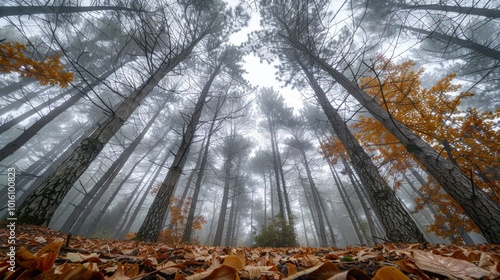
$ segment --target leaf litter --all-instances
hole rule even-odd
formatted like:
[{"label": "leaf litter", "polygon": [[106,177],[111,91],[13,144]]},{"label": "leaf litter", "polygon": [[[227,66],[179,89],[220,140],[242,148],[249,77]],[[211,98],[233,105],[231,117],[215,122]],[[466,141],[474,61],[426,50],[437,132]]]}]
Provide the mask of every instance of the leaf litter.
[{"label": "leaf litter", "polygon": [[[173,246],[159,243],[117,240],[93,239],[69,235],[44,227],[21,225],[17,228],[16,245],[16,266],[14,272],[9,271],[7,252],[10,245],[2,242],[0,261],[0,279],[40,279],[85,280],[89,279],[136,280],[168,279],[179,280],[207,280],[220,279],[224,280],[315,279],[355,280],[373,279],[380,280],[403,279],[500,279],[500,245],[485,245],[467,246],[432,244],[406,244],[384,243],[372,247],[360,246],[349,246],[345,248],[318,248],[300,247],[280,248],[216,247],[212,246],[182,245]],[[8,229],[2,228],[0,232],[0,239],[7,240],[10,233]]]}]

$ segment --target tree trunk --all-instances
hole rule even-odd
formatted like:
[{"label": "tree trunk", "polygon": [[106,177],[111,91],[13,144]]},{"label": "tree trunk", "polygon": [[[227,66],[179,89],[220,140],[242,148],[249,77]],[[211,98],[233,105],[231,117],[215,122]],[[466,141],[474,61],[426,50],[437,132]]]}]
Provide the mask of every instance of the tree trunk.
[{"label": "tree trunk", "polygon": [[326,231],[324,223],[323,211],[322,211],[320,203],[320,196],[313,179],[312,176],[307,159],[305,152],[303,150],[299,150],[301,153],[308,180],[312,195],[314,204],[316,211],[318,222],[319,229],[318,234],[320,247],[327,247],[327,242]]},{"label": "tree trunk", "polygon": [[[79,204],[74,210],[61,229],[62,232],[69,233],[78,233],[92,211],[102,197],[106,197],[104,195],[114,179],[118,174],[142,140],[154,123],[169,99],[165,99],[165,100],[143,129],[141,133],[136,137],[114,162],[101,178],[95,185],[90,192],[86,194]],[[73,232],[70,230],[75,227]]]},{"label": "tree trunk", "polygon": [[207,82],[201,92],[191,117],[184,133],[179,147],[168,173],[163,181],[143,223],[137,235],[137,239],[144,241],[156,242],[159,236],[161,230],[161,226],[166,217],[171,196],[180,177],[192,143],[201,115],[207,97],[211,86],[215,78],[219,73],[223,64],[221,63],[216,66]]},{"label": "tree trunk", "polygon": [[[80,136],[68,147],[66,149],[62,154],[58,156],[58,158],[51,162],[51,164],[41,175],[37,176],[36,180],[27,188],[26,187],[24,191],[18,199],[17,203],[21,205],[30,194],[35,191],[38,186],[56,170],[57,166],[61,164],[65,158],[69,157],[78,146],[81,141],[86,138],[97,128],[97,124],[93,124],[90,128],[86,129],[84,133]],[[27,185],[27,181],[26,183],[20,183],[22,184]],[[43,164],[42,168],[46,167]]]},{"label": "tree trunk", "polygon": [[367,239],[364,233],[359,215],[356,210],[346,190],[346,188],[343,184],[340,177],[333,166],[330,164],[331,172],[332,172],[337,185],[342,200],[345,206],[354,229],[357,237],[360,243],[365,243],[366,239]]},{"label": "tree trunk", "polygon": [[[80,93],[76,93],[67,100],[52,110],[42,117],[27,129],[23,131],[23,133],[0,150],[0,161],[4,160],[4,159],[15,152],[31,139],[34,136],[46,125],[79,101],[84,95]],[[100,76],[98,80],[93,83],[87,84],[81,91],[86,93],[91,91],[95,87],[112,74],[114,71],[113,69],[106,72]],[[2,125],[2,129],[8,129],[16,124],[8,122]],[[50,103],[50,100],[38,106],[35,110],[39,110],[42,105]],[[65,95],[61,95],[55,98],[57,100],[63,97]],[[22,117],[19,121],[23,121]],[[25,116],[29,118],[29,115]],[[0,130],[0,134],[1,132],[4,130]]]},{"label": "tree trunk", "polygon": [[[469,178],[457,167],[443,157],[410,129],[396,120],[373,99],[350,80],[320,58],[312,56],[313,63],[318,65],[349,92],[354,98],[370,112],[373,117],[383,124],[385,128],[399,140],[407,149],[429,172],[439,183],[449,195],[457,201],[468,215],[475,223],[479,227],[487,241],[494,244],[500,244],[500,206],[484,192],[476,186],[471,186]],[[365,174],[357,172],[361,177]],[[498,59],[500,59],[500,52],[498,52]],[[379,217],[383,217],[382,213],[379,213]],[[415,232],[413,236],[421,234]],[[388,235],[393,235],[389,231]],[[416,227],[410,226],[416,230]]]},{"label": "tree trunk", "polygon": [[359,174],[363,183],[368,189],[369,194],[375,209],[385,229],[388,239],[395,242],[404,242],[409,243],[424,242],[425,240],[422,234],[412,218],[399,201],[392,190],[387,184],[378,172],[378,170],[371,160],[370,156],[365,152],[359,143],[349,130],[346,124],[338,113],[333,107],[329,101],[325,93],[316,81],[313,75],[299,59],[298,61],[318,99],[319,103],[323,109],[338,137],[345,147],[357,174]]},{"label": "tree trunk", "polygon": [[276,148],[277,156],[277,161],[279,164],[279,169],[281,181],[282,182],[283,196],[284,203],[288,219],[288,223],[291,224],[293,219],[293,212],[292,214],[290,203],[286,186],[286,182],[285,180],[283,166],[284,164],[281,159],[281,154],[279,151],[278,147]]},{"label": "tree trunk", "polygon": [[227,205],[229,201],[230,182],[231,178],[231,160],[227,158],[224,164],[224,186],[223,193],[218,221],[212,246],[222,246],[222,240],[227,211]]},{"label": "tree trunk", "polygon": [[203,148],[203,152],[200,156],[201,160],[198,169],[198,174],[197,179],[194,186],[193,195],[188,215],[182,240],[183,242],[188,244],[191,243],[193,225],[195,214],[196,208],[198,203],[199,197],[200,192],[204,177],[204,173],[208,162],[208,156],[211,142],[211,138],[213,134],[218,114],[224,101],[219,97],[214,115],[206,138],[206,142]]},{"label": "tree trunk", "polygon": [[[150,181],[146,188],[145,185],[145,191],[137,204],[134,202],[138,199],[137,195],[133,202],[130,200],[128,201],[132,203],[127,203],[126,209],[130,209],[127,214],[123,219],[123,221],[118,229],[115,236],[122,239],[125,235],[132,228],[133,224],[137,217],[148,195],[155,184],[158,177],[162,169],[168,160],[171,153],[167,153],[152,176]],[[130,219],[128,219],[132,209],[133,209],[133,205],[136,205],[135,209]]]},{"label": "tree trunk", "polygon": [[366,217],[367,217],[368,227],[368,228],[370,235],[367,241],[369,245],[374,245],[373,238],[373,236],[376,236],[374,229],[375,228],[374,224],[373,219],[370,212],[370,208],[365,198],[362,194],[358,185],[354,177],[354,175],[349,165],[349,164],[345,158],[341,157],[342,162],[349,177],[352,183],[354,189],[359,199]]},{"label": "tree trunk", "polygon": [[195,46],[202,38],[201,36],[171,61],[161,67],[140,87],[132,92],[118,107],[113,114],[108,117],[104,123],[86,139],[82,141],[77,149],[58,167],[54,173],[45,180],[26,200],[20,207],[17,212],[18,222],[39,225],[48,225],[55,211],[73,184],[79,178],[101,151],[107,143],[121,127],[141,102],[161,80],[163,78],[189,55]]},{"label": "tree trunk", "polygon": [[276,187],[278,199],[279,209],[279,215],[282,215],[282,217],[285,217],[285,208],[283,200],[283,196],[280,181],[279,165],[281,165],[281,164],[278,160],[278,155],[277,157],[278,150],[276,140],[276,134],[273,128],[273,125],[269,116],[267,118],[270,131],[271,141],[272,156],[273,164],[273,168],[275,176]]}]

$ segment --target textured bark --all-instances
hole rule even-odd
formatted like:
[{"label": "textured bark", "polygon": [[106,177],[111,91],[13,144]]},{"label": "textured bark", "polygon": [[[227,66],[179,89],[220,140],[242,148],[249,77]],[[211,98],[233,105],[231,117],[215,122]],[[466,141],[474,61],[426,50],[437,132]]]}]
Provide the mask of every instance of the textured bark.
[{"label": "textured bark", "polygon": [[175,187],[181,175],[198,125],[205,102],[212,84],[215,78],[221,70],[222,62],[216,66],[207,82],[203,88],[196,104],[192,115],[188,123],[177,152],[170,168],[156,195],[143,223],[137,234],[137,240],[156,242],[159,236],[161,230],[161,226],[166,218],[169,202]]},{"label": "textured bark", "polygon": [[105,144],[112,138],[142,101],[161,80],[164,77],[188,56],[196,45],[202,38],[198,38],[187,48],[183,50],[180,54],[157,70],[142,86],[132,92],[118,107],[113,114],[108,117],[105,122],[86,139],[82,141],[77,149],[36,189],[18,209],[18,222],[39,225],[48,225],[55,211],[67,193],[78,179],[102,150]]},{"label": "textured bark", "polygon": [[[113,163],[89,192],[85,194],[85,195],[67,219],[63,226],[60,230],[65,233],[79,233],[82,226],[101,198],[105,197],[104,195],[111,184],[142,140],[155,121],[162,110],[158,110],[152,118],[147,124],[139,136],[135,138]],[[120,190],[118,187],[116,191]],[[107,197],[109,201],[111,198]]]},{"label": "textured bark", "polygon": [[[126,209],[129,209],[117,231],[116,232],[115,237],[123,239],[128,231],[129,232],[141,209],[141,208],[149,194],[155,184],[158,177],[163,167],[169,159],[170,153],[167,153],[152,176],[147,186],[145,186],[145,190],[142,195],[141,198],[137,204],[135,203],[138,198],[137,195],[133,202],[130,199],[130,203],[127,203]],[[132,205],[136,205],[131,217],[129,218],[132,208],[133,209]]]},{"label": "textured bark", "polygon": [[[72,154],[75,149],[79,146],[80,142],[86,138],[97,128],[97,124],[90,126],[84,133],[76,139],[73,142],[58,158],[52,161],[50,166],[40,175],[38,175],[36,179],[22,194],[18,199],[17,203],[21,205],[30,194],[35,191],[38,186],[56,170],[57,166],[61,164],[64,160]],[[20,187],[22,184],[26,185],[27,183],[20,182]],[[42,165],[41,168],[45,168],[45,165]]]},{"label": "textured bark", "polygon": [[[484,192],[476,186],[471,187],[469,178],[462,171],[441,155],[411,130],[400,122],[396,120],[373,99],[345,76],[323,60],[315,56],[308,56],[314,64],[318,65],[343,87],[362,105],[370,112],[372,116],[376,119],[407,148],[408,152],[412,154],[428,171],[439,183],[450,196],[457,201],[468,215],[480,229],[482,233],[489,243],[500,244],[500,205],[493,200]],[[365,175],[355,171],[362,177]],[[385,195],[381,193],[381,198]],[[500,60],[500,51],[498,57]],[[351,159],[354,165],[354,160]]]},{"label": "textured bark", "polygon": [[[15,152],[31,139],[34,136],[47,124],[69,108],[81,99],[82,95],[76,94],[66,101],[57,107],[52,110],[28,128],[29,129],[24,130],[22,134],[2,148],[0,151],[0,161],[2,161],[9,156]],[[39,108],[34,108],[29,112],[11,120],[3,124],[0,128],[0,133],[4,132],[14,126],[18,123],[29,117],[38,110],[42,109],[42,107],[48,106],[52,101],[48,101],[38,106]],[[56,100],[61,98],[56,98]]]},{"label": "textured bark", "polygon": [[346,159],[342,157],[342,159],[341,159],[346,171],[356,193],[359,199],[366,217],[367,217],[368,227],[371,237],[370,235],[367,239],[368,245],[374,245],[373,238],[373,236],[377,236],[375,232],[374,233],[374,228],[375,228],[372,216],[370,212],[370,208],[368,205],[369,201],[368,203],[365,198],[362,194],[360,190],[360,187],[356,181],[353,172],[350,167],[349,164]]},{"label": "textured bark", "polygon": [[338,137],[345,147],[357,174],[359,174],[364,186],[366,186],[376,212],[380,218],[386,232],[388,239],[395,242],[409,242],[413,243],[426,241],[413,219],[404,208],[391,189],[378,172],[378,170],[367,153],[363,149],[357,140],[349,130],[346,124],[338,113],[333,107],[327,98],[324,92],[316,81],[312,74],[299,59],[299,63],[317,97],[319,103],[323,109]]}]

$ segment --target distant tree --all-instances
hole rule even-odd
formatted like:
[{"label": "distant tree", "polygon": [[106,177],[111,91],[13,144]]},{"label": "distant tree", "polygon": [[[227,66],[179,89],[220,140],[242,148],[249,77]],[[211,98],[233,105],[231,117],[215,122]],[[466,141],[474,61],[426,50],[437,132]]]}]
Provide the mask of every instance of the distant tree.
[{"label": "distant tree", "polygon": [[286,220],[282,215],[279,214],[269,221],[267,226],[263,227],[259,233],[255,238],[255,246],[262,247],[291,247],[298,246],[297,236],[296,236],[294,227],[293,218],[291,223]]},{"label": "distant tree", "polygon": [[293,109],[285,104],[284,98],[279,92],[275,91],[271,88],[262,88],[258,96],[257,103],[260,110],[265,115],[265,120],[260,123],[260,126],[264,128],[268,133],[272,151],[271,158],[273,163],[273,167],[279,208],[279,212],[283,215],[292,216],[290,204],[288,197],[288,193],[286,189],[283,171],[283,164],[279,147],[279,132],[284,126],[288,120],[292,119],[293,115]]}]

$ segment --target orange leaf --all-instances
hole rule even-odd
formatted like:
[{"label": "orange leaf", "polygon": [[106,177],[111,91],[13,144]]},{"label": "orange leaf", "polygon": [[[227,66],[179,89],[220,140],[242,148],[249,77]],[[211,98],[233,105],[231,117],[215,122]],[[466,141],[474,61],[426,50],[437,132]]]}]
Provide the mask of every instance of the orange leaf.
[{"label": "orange leaf", "polygon": [[410,280],[410,278],[408,277],[399,270],[394,267],[388,266],[381,267],[383,268],[378,269],[373,279],[374,280]]},{"label": "orange leaf", "polygon": [[54,242],[42,248],[35,256],[29,252],[23,247],[20,248],[16,254],[17,258],[17,263],[21,266],[29,269],[33,269],[38,270],[43,272],[47,271],[51,269],[59,253],[62,242]]}]

